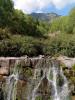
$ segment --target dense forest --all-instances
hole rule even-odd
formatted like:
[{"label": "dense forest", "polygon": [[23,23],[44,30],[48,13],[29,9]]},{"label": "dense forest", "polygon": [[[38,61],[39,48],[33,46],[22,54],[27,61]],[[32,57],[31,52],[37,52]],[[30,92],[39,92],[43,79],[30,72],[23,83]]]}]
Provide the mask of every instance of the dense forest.
[{"label": "dense forest", "polygon": [[49,23],[45,21],[40,21],[42,20],[35,19],[31,16],[24,13],[20,10],[14,9],[14,3],[10,0],[0,0],[0,56],[22,56],[26,55],[31,56],[36,56],[40,54],[44,55],[48,55],[53,56],[60,55],[60,54],[68,56],[73,57],[75,56],[75,8],[74,8],[69,12],[68,16],[61,16],[54,19]]}]

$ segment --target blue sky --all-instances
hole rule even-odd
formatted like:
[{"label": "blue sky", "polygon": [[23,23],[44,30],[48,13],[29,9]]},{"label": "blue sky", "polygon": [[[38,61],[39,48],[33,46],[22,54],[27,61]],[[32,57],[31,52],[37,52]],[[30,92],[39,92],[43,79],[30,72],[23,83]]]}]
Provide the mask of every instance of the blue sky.
[{"label": "blue sky", "polygon": [[75,7],[75,2],[74,4],[68,5],[61,9],[57,9],[53,6],[48,6],[47,8],[43,9],[43,12],[49,13],[50,12],[54,12],[60,15],[68,15],[71,9]]},{"label": "blue sky", "polygon": [[17,9],[21,9],[23,12],[28,13],[36,12],[39,13],[43,12],[47,13],[48,11],[48,13],[52,12],[56,13],[60,15],[67,15],[71,8],[72,9],[74,6],[75,8],[75,0],[13,0],[14,2],[14,7]]}]

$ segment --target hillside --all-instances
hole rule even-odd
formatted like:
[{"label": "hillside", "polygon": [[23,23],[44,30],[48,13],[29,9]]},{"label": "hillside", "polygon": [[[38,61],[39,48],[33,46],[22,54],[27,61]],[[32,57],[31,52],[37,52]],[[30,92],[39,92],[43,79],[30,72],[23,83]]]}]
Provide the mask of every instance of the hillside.
[{"label": "hillside", "polygon": [[31,16],[36,19],[43,21],[49,21],[50,23],[51,20],[56,18],[60,16],[61,15],[59,15],[55,13],[31,13]]},{"label": "hillside", "polygon": [[[11,0],[7,0],[7,2],[4,1],[6,0],[1,0],[0,4],[1,6],[0,11],[3,13],[0,13],[0,56],[6,56],[4,57],[11,56],[22,56],[27,55],[31,57],[31,56],[46,55],[55,56],[59,55],[63,55],[71,57],[75,57],[75,8],[71,10],[68,16],[60,16],[55,13],[32,13],[31,16],[28,15],[24,13],[20,10],[14,9],[14,5],[12,1]],[[53,19],[55,19],[51,22],[53,23],[47,23]],[[38,20],[34,20],[37,19],[38,17]],[[6,4],[6,8],[5,6]],[[59,35],[58,33],[59,31]]]}]

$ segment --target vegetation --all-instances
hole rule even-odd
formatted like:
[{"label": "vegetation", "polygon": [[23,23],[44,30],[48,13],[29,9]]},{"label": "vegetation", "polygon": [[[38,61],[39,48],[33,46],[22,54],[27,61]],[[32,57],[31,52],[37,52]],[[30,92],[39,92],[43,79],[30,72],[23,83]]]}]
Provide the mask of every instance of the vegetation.
[{"label": "vegetation", "polygon": [[31,56],[36,56],[40,54],[53,56],[56,55],[60,55],[60,54],[72,57],[75,57],[75,8],[73,8],[70,12],[68,16],[63,16],[57,17],[53,20],[52,20],[50,24],[44,21],[38,20],[39,19],[34,19],[29,15],[24,14],[21,10],[14,9],[14,3],[10,0],[0,0],[0,34],[0,56],[22,56],[26,55]]},{"label": "vegetation", "polygon": [[68,16],[61,16],[61,17],[54,20],[53,21],[51,25],[51,27],[50,31],[53,32],[59,31],[69,34],[70,33],[71,34],[75,33],[75,8],[73,8],[70,12]]}]

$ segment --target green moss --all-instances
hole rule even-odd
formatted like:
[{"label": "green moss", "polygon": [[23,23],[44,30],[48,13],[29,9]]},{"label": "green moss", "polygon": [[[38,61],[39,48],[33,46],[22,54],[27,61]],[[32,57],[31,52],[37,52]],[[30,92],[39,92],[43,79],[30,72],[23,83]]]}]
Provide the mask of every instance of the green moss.
[{"label": "green moss", "polygon": [[18,67],[16,67],[20,74],[22,74],[24,76],[29,77],[33,75],[33,69],[27,66],[25,66],[25,61],[21,61],[17,66]]},{"label": "green moss", "polygon": [[75,72],[75,63],[72,67],[72,68]]},{"label": "green moss", "polygon": [[60,76],[60,74],[57,78],[57,84],[58,86],[62,86],[64,82],[63,77]]},{"label": "green moss", "polygon": [[25,72],[28,76],[32,76],[32,69],[30,68],[26,68]]},{"label": "green moss", "polygon": [[42,98],[43,97],[39,96],[38,97],[37,96],[35,100],[42,100]]},{"label": "green moss", "polygon": [[26,77],[31,77],[33,75],[33,71],[32,68],[28,67],[24,68],[22,70],[22,75]]},{"label": "green moss", "polygon": [[75,77],[71,77],[70,80],[71,82],[75,84]]},{"label": "green moss", "polygon": [[51,100],[51,98],[48,98],[48,100]]},{"label": "green moss", "polygon": [[62,69],[66,68],[66,65],[64,63],[60,63],[61,68],[64,68]]}]

